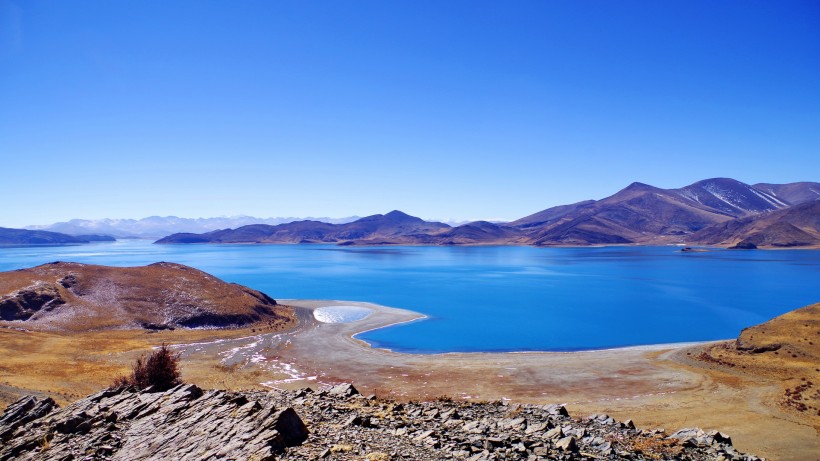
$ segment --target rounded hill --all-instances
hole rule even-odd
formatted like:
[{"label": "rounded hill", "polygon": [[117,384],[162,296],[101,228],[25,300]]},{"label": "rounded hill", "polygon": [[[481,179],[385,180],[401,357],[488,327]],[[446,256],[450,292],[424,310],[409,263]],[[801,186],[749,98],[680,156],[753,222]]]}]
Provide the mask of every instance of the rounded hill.
[{"label": "rounded hill", "polygon": [[55,262],[31,268],[0,273],[0,321],[37,329],[80,331],[107,329],[132,329],[215,328],[236,327],[259,322],[282,326],[290,323],[293,317],[290,308],[277,305],[276,301],[263,293],[234,283],[228,283],[202,271],[180,264],[161,262],[139,267],[113,267],[67,262]]}]

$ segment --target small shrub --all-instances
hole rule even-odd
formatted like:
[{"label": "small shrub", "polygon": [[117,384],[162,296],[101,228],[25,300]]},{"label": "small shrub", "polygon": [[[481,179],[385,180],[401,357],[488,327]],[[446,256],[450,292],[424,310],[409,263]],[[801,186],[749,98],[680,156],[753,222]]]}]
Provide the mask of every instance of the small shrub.
[{"label": "small shrub", "polygon": [[160,348],[148,355],[138,358],[133,367],[131,375],[118,377],[114,379],[113,387],[135,386],[139,389],[144,389],[151,387],[158,391],[164,391],[182,383],[179,368],[179,354],[173,353],[164,343]]},{"label": "small shrub", "polygon": [[113,388],[118,388],[125,387],[133,385],[133,384],[132,380],[130,376],[119,376],[114,379],[114,381],[112,385]]}]

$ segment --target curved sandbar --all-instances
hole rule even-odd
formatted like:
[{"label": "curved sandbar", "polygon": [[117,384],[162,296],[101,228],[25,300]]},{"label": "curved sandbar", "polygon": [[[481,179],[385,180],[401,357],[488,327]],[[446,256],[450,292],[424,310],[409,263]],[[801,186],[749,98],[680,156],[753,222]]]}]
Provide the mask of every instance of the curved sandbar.
[{"label": "curved sandbar", "polygon": [[[411,354],[376,348],[355,337],[358,333],[424,318],[422,313],[361,302],[312,300],[281,300],[299,310],[300,330],[290,338],[290,344],[280,352],[280,357],[289,359],[311,371],[306,374],[321,376],[327,381],[354,381],[358,386],[397,397],[430,398],[446,395],[454,397],[491,400],[506,399],[571,403],[639,398],[643,396],[661,395],[695,387],[701,382],[696,375],[678,370],[658,368],[653,355],[692,346],[696,343],[646,346],[579,352],[454,353],[430,354]],[[347,323],[321,323],[311,313],[318,308],[338,305],[358,306],[373,309],[372,314],[361,320]]]},{"label": "curved sandbar", "polygon": [[[277,360],[290,364],[297,372],[287,385],[294,387],[339,382],[353,382],[362,392],[402,399],[430,399],[445,395],[458,399],[487,400],[509,400],[538,403],[566,403],[572,413],[579,416],[605,412],[619,419],[634,419],[639,426],[672,429],[693,426],[729,432],[738,448],[779,459],[798,459],[817,445],[816,432],[811,428],[789,420],[771,401],[772,384],[749,376],[732,375],[711,369],[690,359],[708,343],[670,344],[575,352],[471,353],[410,354],[375,348],[354,337],[357,333],[424,318],[420,313],[362,302],[282,300],[283,304],[296,307],[301,324],[284,346],[277,350]],[[313,309],[340,304],[365,307],[373,310],[372,314],[361,320],[348,323],[320,323],[312,315]]]}]

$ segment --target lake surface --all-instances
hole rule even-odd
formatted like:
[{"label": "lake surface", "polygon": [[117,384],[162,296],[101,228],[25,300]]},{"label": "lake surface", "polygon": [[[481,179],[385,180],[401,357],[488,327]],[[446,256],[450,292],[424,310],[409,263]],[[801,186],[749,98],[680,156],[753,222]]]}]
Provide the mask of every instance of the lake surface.
[{"label": "lake surface", "polygon": [[430,318],[359,335],[374,346],[407,352],[573,350],[733,338],[740,330],[804,305],[820,301],[820,251],[805,250],[680,252],[676,247],[537,248],[527,247],[343,247],[328,245],[155,245],[148,241],[124,241],[76,246],[0,247],[0,270],[19,269],[57,260],[130,267],[164,260],[190,265],[229,281],[248,285],[278,299],[324,299],[364,301],[422,312]]}]

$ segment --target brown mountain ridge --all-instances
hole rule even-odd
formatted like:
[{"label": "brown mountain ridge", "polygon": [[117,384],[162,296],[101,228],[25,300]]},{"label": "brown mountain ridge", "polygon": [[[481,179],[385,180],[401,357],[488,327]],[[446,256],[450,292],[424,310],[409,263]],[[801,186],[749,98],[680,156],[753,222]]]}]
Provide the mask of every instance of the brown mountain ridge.
[{"label": "brown mountain ridge", "polygon": [[729,221],[706,228],[692,235],[694,241],[712,245],[730,245],[740,247],[764,246],[773,247],[795,247],[817,245],[820,240],[820,200],[810,201],[787,208],[755,216]]},{"label": "brown mountain ridge", "polygon": [[818,208],[811,205],[820,199],[820,183],[809,182],[749,185],[730,178],[712,178],[677,189],[664,189],[637,182],[606,198],[553,207],[508,223],[474,222],[455,227],[439,222],[428,222],[398,211],[366,217],[347,224],[332,224],[315,221],[300,221],[273,226],[260,224],[199,234],[181,233],[165,237],[155,242],[162,244],[212,243],[333,243],[343,245],[505,245],[572,246],[625,244],[654,245],[674,244],[731,246],[747,241],[761,247],[820,246],[820,227],[817,222]]}]

